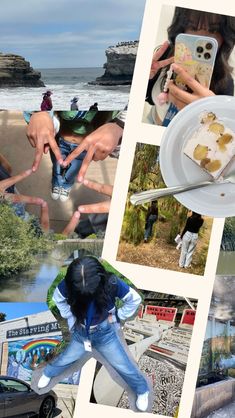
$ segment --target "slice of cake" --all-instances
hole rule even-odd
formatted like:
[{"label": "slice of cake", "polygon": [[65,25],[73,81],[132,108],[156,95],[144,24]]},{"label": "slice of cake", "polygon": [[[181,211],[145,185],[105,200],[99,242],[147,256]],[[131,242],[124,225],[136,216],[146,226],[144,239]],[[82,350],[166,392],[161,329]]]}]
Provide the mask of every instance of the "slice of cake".
[{"label": "slice of cake", "polygon": [[188,157],[204,170],[217,179],[235,155],[235,134],[232,130],[225,126],[224,121],[218,120],[215,114],[211,112],[205,112],[202,116],[200,121],[201,125],[187,142],[183,150],[184,154]]}]

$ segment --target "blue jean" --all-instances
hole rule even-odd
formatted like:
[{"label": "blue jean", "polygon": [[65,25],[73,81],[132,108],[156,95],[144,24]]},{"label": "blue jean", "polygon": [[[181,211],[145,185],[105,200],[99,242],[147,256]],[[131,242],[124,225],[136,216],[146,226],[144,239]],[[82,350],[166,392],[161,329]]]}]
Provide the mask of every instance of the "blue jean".
[{"label": "blue jean", "polygon": [[152,236],[152,229],[154,224],[157,220],[157,215],[150,215],[147,221],[146,222],[145,229],[144,238],[147,239]]},{"label": "blue jean", "polygon": [[[63,169],[57,161],[54,152],[50,151],[51,160],[53,165],[52,172],[52,187],[62,187],[66,189],[70,189],[73,185],[75,181],[76,176],[80,169],[84,158],[86,154],[86,151],[84,151],[77,157],[72,161],[68,169],[66,171],[64,176],[63,173]],[[61,136],[57,141],[58,146],[60,150],[63,160],[76,149],[78,145],[65,141]]]},{"label": "blue jean", "polygon": [[[91,329],[89,337],[91,344],[114,369],[117,372],[133,391],[137,395],[144,393],[150,390],[147,381],[135,362],[125,348],[117,332],[116,325],[106,320],[96,326],[95,329]],[[48,377],[53,377],[57,376],[66,370],[67,367],[86,356],[88,352],[84,349],[84,341],[87,340],[86,331],[82,326],[76,325],[74,329],[71,341],[65,351],[58,356],[52,363],[48,363],[43,373]]]},{"label": "blue jean", "polygon": [[183,236],[182,240],[181,255],[180,253],[179,266],[188,268],[191,264],[192,258],[198,239],[198,233],[193,233],[189,231],[187,231]]}]

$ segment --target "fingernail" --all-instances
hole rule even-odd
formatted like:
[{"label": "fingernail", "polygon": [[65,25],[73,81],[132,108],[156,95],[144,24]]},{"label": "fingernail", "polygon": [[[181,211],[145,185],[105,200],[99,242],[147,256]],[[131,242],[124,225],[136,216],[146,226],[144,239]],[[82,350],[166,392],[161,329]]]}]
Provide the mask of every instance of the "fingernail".
[{"label": "fingernail", "polygon": [[47,202],[45,201],[43,201],[42,206],[42,207],[46,207],[47,206]]},{"label": "fingernail", "polygon": [[85,209],[83,208],[85,207],[79,206],[78,208],[79,212],[84,212]]},{"label": "fingernail", "polygon": [[76,218],[79,218],[80,216],[80,214],[77,210],[74,214],[75,219]]},{"label": "fingernail", "polygon": [[84,179],[83,184],[86,185],[88,184],[88,180],[86,179]]},{"label": "fingernail", "polygon": [[34,167],[32,167],[32,172],[36,172],[36,168]]},{"label": "fingernail", "polygon": [[62,166],[65,167],[67,166],[67,163],[64,161],[62,161]]},{"label": "fingernail", "polygon": [[61,165],[63,165],[63,160],[61,158],[59,161],[60,166]]},{"label": "fingernail", "polygon": [[34,167],[33,169],[30,169],[26,170],[26,174],[29,175],[34,171]]},{"label": "fingernail", "polygon": [[83,177],[81,176],[78,177],[78,182],[82,183],[83,181]]}]

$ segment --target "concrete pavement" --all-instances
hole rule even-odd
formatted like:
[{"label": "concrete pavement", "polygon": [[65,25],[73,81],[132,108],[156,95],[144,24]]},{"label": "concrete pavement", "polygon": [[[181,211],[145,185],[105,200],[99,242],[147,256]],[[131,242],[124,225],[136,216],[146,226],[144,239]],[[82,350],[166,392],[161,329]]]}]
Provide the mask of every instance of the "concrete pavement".
[{"label": "concrete pavement", "polygon": [[[67,202],[53,201],[50,196],[51,186],[51,169],[52,165],[49,155],[44,155],[39,170],[17,185],[17,189],[23,194],[41,197],[48,202],[50,216],[51,228],[60,233],[79,204],[91,203],[101,201],[106,199],[106,197],[88,189],[78,183],[75,184],[70,194],[71,198]],[[22,112],[12,111],[0,111],[0,151],[9,161],[13,170],[13,175],[31,167],[34,156],[34,150],[29,143],[26,136],[26,124],[24,120]],[[117,165],[117,160],[107,156],[106,160],[98,162],[92,162],[89,167],[86,178],[100,183],[113,184]],[[39,210],[31,205],[28,209],[30,213],[39,215]]]},{"label": "concrete pavement", "polygon": [[57,406],[54,412],[53,418],[71,418],[72,415],[74,411],[74,403],[76,400],[78,387],[77,385],[59,384],[53,388],[53,390],[56,394],[58,397]]}]

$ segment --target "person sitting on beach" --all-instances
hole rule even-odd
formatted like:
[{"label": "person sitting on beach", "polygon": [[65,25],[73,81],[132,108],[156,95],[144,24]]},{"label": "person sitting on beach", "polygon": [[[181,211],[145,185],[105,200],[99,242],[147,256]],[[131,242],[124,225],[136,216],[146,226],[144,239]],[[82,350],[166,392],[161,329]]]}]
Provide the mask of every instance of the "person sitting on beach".
[{"label": "person sitting on beach", "polygon": [[49,91],[46,91],[43,95],[43,99],[41,103],[41,111],[48,111],[52,110],[53,106],[52,104],[52,100],[51,98],[52,92],[48,90]]},{"label": "person sitting on beach", "polygon": [[98,104],[96,101],[94,104],[90,106],[89,110],[98,110]]}]

